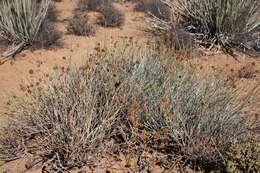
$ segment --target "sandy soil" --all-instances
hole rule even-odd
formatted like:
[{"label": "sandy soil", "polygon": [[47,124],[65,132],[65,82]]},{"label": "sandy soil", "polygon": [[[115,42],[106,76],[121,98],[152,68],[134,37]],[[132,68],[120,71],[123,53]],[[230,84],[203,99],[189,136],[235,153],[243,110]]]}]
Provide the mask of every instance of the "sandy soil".
[{"label": "sandy soil", "polygon": [[[125,15],[125,24],[120,28],[104,28],[97,26],[97,30],[95,36],[87,37],[81,37],[65,34],[59,41],[64,45],[61,47],[57,47],[53,46],[52,48],[33,51],[25,50],[16,56],[15,59],[6,62],[0,66],[0,127],[7,121],[7,117],[1,114],[6,109],[5,105],[6,99],[12,95],[20,95],[19,84],[26,80],[34,80],[38,74],[44,71],[51,71],[56,66],[61,66],[67,62],[64,58],[68,59],[71,58],[71,61],[79,64],[83,62],[85,55],[92,51],[97,43],[104,43],[109,42],[112,40],[116,40],[126,36],[142,42],[151,39],[141,30],[149,27],[148,23],[144,21],[144,14],[133,11],[133,4],[125,3],[124,5],[120,4],[116,4],[116,7],[123,11]],[[214,70],[221,71],[224,73],[236,78],[239,76],[239,70],[248,64],[253,64],[250,68],[254,69],[253,72],[255,76],[249,79],[242,79],[240,82],[247,86],[258,84],[260,85],[260,58],[251,58],[240,55],[237,60],[229,56],[222,53],[218,53],[213,55],[205,55],[199,58],[195,58],[190,61],[201,66],[201,68],[205,70],[205,72]],[[72,16],[72,12],[75,6],[75,1],[69,0],[64,0],[61,2],[57,2],[56,7],[59,13],[59,18],[57,24],[57,28],[66,33],[66,24],[68,19]],[[0,173],[14,173],[27,172],[24,165],[26,161],[25,159],[6,163],[0,163]],[[0,53],[2,53],[6,47],[5,43],[0,42]],[[29,74],[29,70],[33,70],[34,74]],[[41,172],[38,170],[28,171],[31,172]],[[90,15],[95,17],[95,13]]]}]

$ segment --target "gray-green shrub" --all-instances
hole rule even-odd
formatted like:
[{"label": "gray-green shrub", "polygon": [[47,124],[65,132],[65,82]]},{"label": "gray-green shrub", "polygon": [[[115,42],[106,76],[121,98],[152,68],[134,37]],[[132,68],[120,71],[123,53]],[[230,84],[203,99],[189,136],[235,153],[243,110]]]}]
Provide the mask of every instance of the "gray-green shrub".
[{"label": "gray-green shrub", "polygon": [[[97,52],[87,58],[87,63],[79,68],[70,66],[70,70],[63,68],[51,81],[47,83],[45,88],[41,88],[37,85],[23,87],[26,91],[26,96],[13,99],[8,111],[9,116],[13,119],[6,129],[11,133],[10,137],[2,135],[0,142],[1,147],[9,150],[0,151],[1,158],[15,157],[15,153],[19,157],[23,151],[35,152],[44,158],[51,161],[56,167],[58,162],[63,167],[67,168],[84,165],[88,160],[88,156],[94,153],[103,153],[107,152],[104,145],[113,141],[113,146],[119,144],[127,147],[120,147],[123,153],[125,148],[130,148],[134,145],[134,150],[141,144],[146,147],[169,157],[180,155],[186,163],[192,164],[196,168],[207,170],[218,169],[223,170],[223,162],[222,157],[228,150],[233,139],[237,139],[247,131],[247,121],[244,121],[244,115],[249,116],[248,111],[253,110],[258,114],[260,105],[258,101],[260,94],[259,86],[243,95],[240,90],[227,85],[224,78],[204,75],[198,72],[194,67],[174,59],[170,52],[151,46],[141,49],[131,42],[122,47],[101,47],[96,48]],[[135,129],[145,130],[149,136],[147,140],[139,138],[140,134]],[[11,146],[21,146],[14,149],[10,150]],[[164,148],[158,147],[163,142]],[[27,144],[35,144],[31,148]],[[110,154],[115,151],[109,150]]]}]

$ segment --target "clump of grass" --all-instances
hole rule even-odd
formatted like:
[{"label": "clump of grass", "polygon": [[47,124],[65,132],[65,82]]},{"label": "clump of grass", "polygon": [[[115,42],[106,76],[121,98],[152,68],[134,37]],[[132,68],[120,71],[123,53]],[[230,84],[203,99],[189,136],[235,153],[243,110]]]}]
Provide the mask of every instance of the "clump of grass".
[{"label": "clump of grass", "polygon": [[93,26],[91,25],[87,16],[84,17],[80,15],[76,15],[71,19],[69,20],[68,24],[67,29],[69,33],[74,34],[80,36],[89,36],[94,34],[95,32],[95,30]]},{"label": "clump of grass", "polygon": [[107,7],[101,9],[100,13],[101,13],[97,20],[98,20],[97,23],[105,27],[115,27],[122,26],[124,22],[124,14],[120,11],[115,8],[116,7],[111,6],[107,6]]},{"label": "clump of grass", "polygon": [[56,22],[58,19],[58,12],[56,8],[54,3],[51,3],[49,6],[46,17],[47,20],[51,22]]},{"label": "clump of grass", "polygon": [[[221,153],[222,155],[230,145],[230,140],[234,137],[238,137],[246,131],[247,125],[243,117],[245,112],[255,108],[258,113],[260,108],[257,108],[260,90],[259,86],[252,91],[254,94],[250,92],[245,96],[240,96],[241,92],[228,85],[220,77],[207,76],[197,73],[191,68],[175,61],[171,62],[169,54],[165,54],[162,59],[156,55],[146,56],[140,60],[131,73],[129,80],[122,85],[125,100],[129,103],[128,112],[128,116],[131,123],[138,129],[145,129],[147,135],[142,144],[148,147],[155,148],[162,152],[175,154],[179,154],[196,167],[206,170],[215,169],[223,169]],[[257,98],[253,98],[255,93]]]},{"label": "clump of grass", "polygon": [[[176,18],[178,24],[185,28],[185,30],[189,32],[196,38],[197,42],[207,47],[211,47],[217,45],[226,50],[230,50],[235,48],[241,51],[247,50],[251,51],[255,50],[256,46],[259,36],[260,30],[259,19],[257,19],[257,15],[260,9],[260,4],[258,1],[250,0],[231,0],[223,1],[219,0],[213,1],[201,0],[189,1],[187,0],[183,1],[180,0],[176,1],[163,1],[172,8],[172,12]],[[156,19],[154,23],[154,26],[162,29],[161,24],[166,24]],[[172,24],[168,23],[167,27],[163,28],[167,30]]]},{"label": "clump of grass", "polygon": [[[95,76],[90,77],[95,73],[94,69],[83,71],[79,71],[77,68],[65,73],[61,71],[57,72],[57,76],[51,81],[47,85],[45,89],[39,89],[40,87],[29,88],[26,92],[26,98],[20,98],[20,100],[13,100],[14,111],[11,116],[15,118],[7,129],[13,129],[16,136],[15,142],[20,141],[25,141],[24,146],[19,142],[15,145],[23,146],[20,151],[11,155],[17,154],[17,158],[20,154],[19,152],[24,151],[31,152],[36,151],[42,158],[53,160],[52,165],[61,168],[65,167],[68,169],[75,166],[83,165],[87,160],[88,156],[102,147],[102,144],[106,138],[109,139],[113,131],[116,120],[117,112],[111,109],[113,105],[106,105],[111,107],[106,112],[105,104],[110,100],[104,100],[101,105],[100,99],[106,99],[101,97],[104,89],[98,87],[99,82]],[[25,108],[22,102],[29,104]],[[4,143],[0,143],[2,146],[9,147]],[[29,149],[29,141],[33,147]]]},{"label": "clump of grass", "polygon": [[86,11],[84,10],[96,11],[100,11],[101,9],[102,8],[110,6],[112,6],[112,1],[110,0],[93,0],[95,1],[91,0],[80,0],[78,3],[78,8],[81,10]]},{"label": "clump of grass", "polygon": [[[246,95],[241,95],[241,90],[228,86],[223,78],[211,76],[206,76],[198,73],[194,67],[172,58],[172,53],[159,47],[148,46],[142,50],[131,42],[119,48],[117,43],[110,47],[96,47],[96,52],[87,58],[87,63],[79,68],[71,66],[69,70],[63,69],[48,83],[44,89],[36,85],[25,87],[27,97],[20,97],[13,100],[8,112],[12,120],[7,129],[17,138],[15,145],[25,147],[24,151],[38,154],[47,160],[51,161],[52,165],[68,169],[74,166],[80,166],[88,163],[88,155],[106,153],[127,153],[134,150],[136,154],[148,151],[159,153],[164,159],[180,156],[182,162],[190,164],[195,168],[199,168],[208,171],[215,169],[223,170],[225,166],[221,157],[227,152],[233,139],[237,139],[247,131],[247,123],[244,119],[245,113],[248,117],[251,109],[259,114],[259,86],[250,91]],[[145,158],[138,157],[139,170],[144,170],[142,164],[146,164]],[[113,144],[106,150],[105,143]],[[167,171],[173,166],[167,167],[161,164]],[[0,143],[1,148],[5,148],[5,143]],[[23,145],[19,145],[21,140]],[[113,149],[119,146],[117,150]]]},{"label": "clump of grass", "polygon": [[55,23],[50,21],[46,19],[42,24],[40,28],[40,31],[37,36],[33,42],[32,47],[33,49],[42,48],[49,48],[51,46],[56,44],[57,43],[59,44],[58,40],[62,37],[63,34],[55,28]]},{"label": "clump of grass", "polygon": [[135,10],[145,12],[149,14],[149,13],[159,18],[160,19],[166,20],[170,20],[171,16],[171,12],[169,7],[160,0],[139,0],[141,1],[137,1],[135,6]]},{"label": "clump of grass", "polygon": [[1,0],[0,3],[1,8],[0,9],[0,31],[1,35],[0,36],[7,40],[15,46],[8,51],[3,54],[6,57],[14,55],[25,47],[32,44],[35,39],[44,20],[46,16],[50,2],[50,0],[43,0],[39,1],[29,0],[23,0],[19,1],[13,0]]},{"label": "clump of grass", "polygon": [[79,9],[84,11],[85,10],[95,11],[100,13],[100,14],[97,19],[97,23],[105,27],[116,27],[121,26],[124,22],[124,14],[119,10],[115,8],[111,0],[99,0],[95,1],[89,0],[81,0],[80,2],[79,0],[78,7]]}]

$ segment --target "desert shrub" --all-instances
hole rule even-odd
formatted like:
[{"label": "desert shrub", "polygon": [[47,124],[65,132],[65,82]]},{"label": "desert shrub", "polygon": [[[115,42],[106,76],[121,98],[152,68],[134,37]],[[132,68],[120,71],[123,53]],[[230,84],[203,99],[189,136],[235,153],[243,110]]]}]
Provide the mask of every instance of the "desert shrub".
[{"label": "desert shrub", "polygon": [[24,147],[22,146],[22,142],[20,139],[22,138],[20,138],[13,133],[9,133],[8,131],[5,131],[1,133],[6,133],[0,135],[0,160],[9,161],[11,161],[20,158],[24,155]]},{"label": "desert shrub", "polygon": [[[221,156],[228,151],[231,139],[237,139],[247,130],[247,124],[243,121],[243,117],[248,110],[253,110],[259,113],[259,103],[256,98],[260,96],[259,86],[245,95],[241,95],[241,91],[227,85],[224,79],[212,76],[206,76],[197,72],[195,68],[183,62],[175,60],[171,52],[151,45],[141,49],[132,42],[118,47],[118,43],[104,47],[96,46],[96,52],[89,56],[85,65],[79,68],[71,66],[68,70],[63,68],[43,88],[38,84],[22,87],[26,92],[26,96],[11,99],[8,114],[12,121],[7,126],[7,130],[17,138],[15,145],[26,147],[22,151],[38,154],[47,160],[52,161],[53,165],[68,168],[86,164],[90,155],[94,153],[98,154],[106,152],[106,144],[113,146],[119,145],[120,151],[109,150],[110,153],[125,153],[129,150],[135,150],[140,147],[142,151],[153,150],[169,159],[177,155],[181,157],[185,163],[193,164],[194,167],[209,170],[216,168],[223,169],[223,161]],[[10,148],[8,143],[2,142],[0,148]],[[13,151],[12,156],[16,153],[20,157],[20,152],[12,150],[7,153],[0,153],[5,155]],[[139,131],[145,131],[146,137]],[[23,141],[22,146],[19,141]]]},{"label": "desert shrub", "polygon": [[68,24],[67,29],[69,33],[81,36],[89,36],[94,34],[95,32],[95,30],[93,26],[91,25],[87,16],[85,17],[84,17],[80,15],[76,15],[71,19],[69,20]]},{"label": "desert shrub", "polygon": [[170,8],[160,0],[139,0],[141,1],[137,1],[135,6],[135,10],[140,11],[147,12],[145,13],[150,13],[155,16],[159,18],[159,19],[168,20],[170,19],[171,15]]},{"label": "desert shrub", "polygon": [[93,0],[95,1],[91,0],[80,0],[78,3],[78,7],[79,9],[84,11],[87,10],[96,11],[100,11],[101,9],[102,8],[112,6],[112,1],[110,0]]},{"label": "desert shrub", "polygon": [[[143,58],[140,63],[133,71],[131,79],[124,87],[128,89],[123,93],[130,93],[126,96],[129,103],[135,103],[129,116],[133,116],[141,125],[141,129],[145,129],[149,135],[148,140],[143,144],[153,148],[160,148],[161,144],[167,153],[178,153],[191,162],[195,167],[199,167],[206,170],[211,169],[223,169],[221,153],[225,153],[231,139],[238,136],[246,131],[246,124],[243,119],[244,112],[250,107],[255,107],[259,113],[257,100],[249,101],[251,96],[247,96],[240,98],[240,91],[229,86],[227,86],[223,80],[217,77],[209,77],[202,75],[194,75],[194,71],[185,66],[171,66],[169,61],[156,59],[152,57]],[[260,91],[259,87],[254,92],[258,96]]]},{"label": "desert shrub", "polygon": [[98,19],[97,23],[103,26],[108,27],[117,27],[123,25],[124,21],[124,14],[120,11],[114,7],[112,6],[107,6],[104,8],[102,8],[100,12],[102,14],[98,17],[97,21]]},{"label": "desert shrub", "polygon": [[194,50],[193,47],[195,46],[195,42],[191,35],[187,32],[184,30],[177,27],[175,27],[175,28],[168,32],[159,33],[155,31],[154,34],[158,36],[159,36],[160,41],[163,41],[163,44],[167,46],[166,47],[173,49],[176,53],[179,53],[184,54],[185,57],[190,58],[192,57],[193,51]]},{"label": "desert shrub", "polygon": [[255,135],[251,133],[248,133],[243,135],[238,139],[236,139],[232,141],[231,146],[228,151],[225,155],[227,172],[236,173],[245,172],[252,173],[256,172],[260,170],[260,145],[259,141]]},{"label": "desert shrub", "polygon": [[55,28],[55,23],[50,21],[46,19],[45,20],[42,24],[40,28],[40,31],[37,36],[34,40],[32,46],[33,49],[46,48],[48,48],[53,45],[57,44],[59,39],[61,38],[63,34]]},{"label": "desert shrub", "polygon": [[[259,19],[256,18],[258,13],[260,9],[260,5],[259,1],[249,0],[237,0],[235,1],[231,0],[223,1],[219,0],[215,1],[202,0],[188,1],[174,1],[168,0],[164,1],[171,7],[173,13],[177,19],[177,23],[184,27],[186,31],[192,33],[198,42],[207,47],[214,45],[220,45],[223,49],[237,48],[242,51],[247,50],[254,50],[256,46],[259,36],[260,28],[259,23]],[[165,24],[157,20],[156,24],[157,28],[162,28],[160,24]],[[168,23],[168,27],[173,24]],[[163,29],[167,29],[167,27]]]},{"label": "desert shrub", "polygon": [[[103,146],[104,139],[111,137],[112,133],[111,129],[114,125],[116,121],[117,112],[113,109],[113,105],[106,105],[107,104],[106,95],[99,95],[103,93],[103,88],[99,87],[101,79],[94,75],[95,70],[91,68],[91,72],[85,69],[87,71],[81,71],[76,68],[65,73],[61,71],[57,72],[56,77],[48,83],[45,89],[38,87],[31,88],[26,92],[26,96],[17,100],[13,100],[13,112],[10,116],[16,119],[8,125],[7,130],[14,129],[13,133],[16,137],[15,144],[18,146],[23,146],[23,148],[15,153],[12,149],[13,155],[19,156],[21,151],[25,150],[29,153],[35,151],[43,158],[53,160],[52,165],[61,168],[68,168],[84,164],[91,153],[95,152]],[[3,142],[0,145],[7,149],[10,146]],[[20,145],[19,141],[25,141],[24,145]],[[106,111],[106,106],[110,109]],[[102,104],[100,100],[104,99]],[[112,91],[108,93],[113,94]],[[27,106],[24,105],[25,101]]]},{"label": "desert shrub", "polygon": [[97,19],[97,23],[105,27],[114,27],[121,26],[124,22],[124,17],[123,13],[114,7],[112,1],[110,0],[99,0],[95,1],[89,0],[80,0],[78,4],[78,8],[81,10],[87,10],[96,11],[100,13],[100,14]]},{"label": "desert shrub", "polygon": [[49,6],[46,16],[46,18],[47,20],[52,22],[56,22],[58,18],[58,12],[55,6],[55,4],[51,3]]},{"label": "desert shrub", "polygon": [[36,37],[39,31],[40,27],[46,16],[50,1],[51,0],[41,0],[39,4],[37,1],[31,0],[23,0],[19,1],[15,0],[1,0],[0,3],[1,8],[0,9],[0,31],[1,35],[0,36],[4,38],[10,42],[15,46],[10,50],[5,53],[4,52],[4,56],[9,56],[14,54],[22,49],[27,45],[31,45]]}]

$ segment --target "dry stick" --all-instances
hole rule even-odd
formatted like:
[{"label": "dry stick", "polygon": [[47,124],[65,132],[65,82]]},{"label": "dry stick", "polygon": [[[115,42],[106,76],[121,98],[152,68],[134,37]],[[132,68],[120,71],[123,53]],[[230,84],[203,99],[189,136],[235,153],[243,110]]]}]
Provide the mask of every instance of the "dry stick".
[{"label": "dry stick", "polygon": [[22,50],[25,46],[26,45],[25,42],[23,42],[14,47],[4,52],[2,55],[4,58],[7,58],[14,55]]}]

